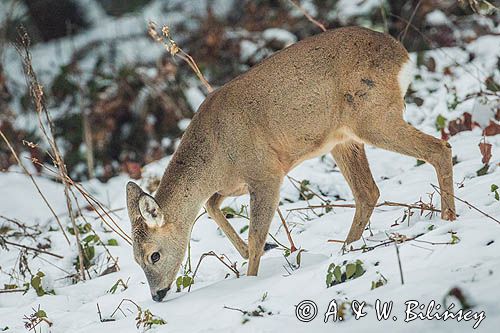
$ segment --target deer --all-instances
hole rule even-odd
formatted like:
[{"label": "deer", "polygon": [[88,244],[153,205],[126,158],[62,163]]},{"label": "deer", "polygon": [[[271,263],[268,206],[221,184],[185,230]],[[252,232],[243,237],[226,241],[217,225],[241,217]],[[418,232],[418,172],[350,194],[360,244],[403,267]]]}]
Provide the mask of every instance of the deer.
[{"label": "deer", "polygon": [[[350,244],[361,238],[379,198],[379,191],[371,173],[364,146],[368,145],[410,156],[427,162],[434,167],[441,192],[441,219],[452,221],[456,218],[453,190],[452,150],[449,143],[420,131],[406,122],[403,117],[405,106],[404,97],[412,78],[413,64],[404,46],[387,34],[360,27],[346,27],[327,31],[300,41],[272,55],[208,95],[192,119],[166,169],[154,196],[149,195],[133,182],[127,183],[127,206],[132,229],[134,259],[142,268],[149,284],[153,300],[162,301],[174,280],[184,258],[194,223],[203,206],[243,258],[248,260],[247,276],[256,276],[270,226],[279,204],[280,188],[287,173],[303,161],[330,153],[351,189],[355,203],[355,214],[344,244]],[[219,208],[226,197],[245,195],[250,196],[250,216],[247,244],[236,232]]]}]

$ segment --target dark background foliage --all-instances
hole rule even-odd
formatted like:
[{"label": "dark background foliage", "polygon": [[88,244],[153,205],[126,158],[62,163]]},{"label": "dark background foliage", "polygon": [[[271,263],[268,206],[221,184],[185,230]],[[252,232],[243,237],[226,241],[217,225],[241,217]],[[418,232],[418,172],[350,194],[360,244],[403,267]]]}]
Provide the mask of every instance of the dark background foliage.
[{"label": "dark background foliage", "polygon": [[[183,121],[192,117],[197,108],[190,102],[188,92],[192,87],[204,91],[195,76],[185,64],[164,53],[154,58],[148,57],[118,61],[124,52],[123,46],[140,41],[149,42],[151,49],[160,47],[150,42],[146,33],[147,9],[156,4],[157,18],[162,19],[166,14],[178,13],[183,19],[158,23],[169,24],[172,32],[183,49],[191,54],[214,87],[222,85],[275,51],[287,46],[281,38],[264,39],[262,32],[272,28],[284,29],[299,39],[321,32],[286,0],[233,0],[230,9],[220,14],[215,8],[217,1],[200,2],[198,8],[194,2],[139,0],[128,1],[100,0],[92,3],[105,17],[116,20],[132,17],[141,17],[145,29],[100,36],[95,29],[100,23],[79,0],[23,0],[13,2],[11,7],[21,6],[23,10],[5,13],[0,35],[0,129],[9,136],[18,151],[24,151],[32,157],[50,163],[50,157],[44,153],[44,147],[30,148],[23,141],[39,142],[37,130],[18,119],[32,119],[33,108],[26,88],[19,84],[19,78],[8,77],[6,67],[11,63],[2,54],[6,47],[17,40],[17,27],[24,26],[31,37],[34,48],[53,45],[57,47],[70,39],[71,50],[62,47],[60,52],[67,60],[58,62],[51,68],[52,75],[43,76],[46,101],[54,117],[57,138],[62,144],[65,161],[72,176],[81,179],[95,176],[105,181],[121,170],[138,177],[142,165],[172,153],[184,127]],[[309,0],[316,10],[313,15],[329,29],[349,25],[363,25],[387,32],[402,42],[410,52],[418,52],[442,46],[458,46],[487,33],[499,24],[497,11],[483,16],[475,12],[468,2],[445,0],[392,0],[382,1],[368,12],[359,11],[354,15],[344,15],[338,11],[338,0]],[[0,145],[0,168],[5,169],[15,163],[3,141]],[[242,40],[248,40],[256,46],[253,54],[242,58]],[[447,20],[428,20],[428,14],[438,10]],[[149,47],[140,51],[148,54]],[[365,1],[358,1],[361,7]]]}]

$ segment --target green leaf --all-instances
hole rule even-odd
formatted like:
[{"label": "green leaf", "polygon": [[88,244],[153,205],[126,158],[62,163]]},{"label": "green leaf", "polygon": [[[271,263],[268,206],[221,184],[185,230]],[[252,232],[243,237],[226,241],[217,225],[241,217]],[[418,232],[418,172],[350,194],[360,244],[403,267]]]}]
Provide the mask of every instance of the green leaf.
[{"label": "green leaf", "polygon": [[193,282],[193,279],[189,276],[184,276],[183,279],[183,286],[184,288],[188,288]]},{"label": "green leaf", "polygon": [[419,166],[425,164],[426,162],[422,160],[418,159],[417,160],[416,166]]},{"label": "green leaf", "polygon": [[342,275],[341,271],[340,266],[336,266],[333,271],[333,276],[334,274],[335,280],[339,283],[343,282],[342,281]]},{"label": "green leaf", "polygon": [[444,116],[440,115],[438,115],[436,119],[435,123],[437,130],[440,130],[445,128],[446,124],[446,120],[447,120]]},{"label": "green leaf", "polygon": [[35,314],[36,317],[39,318],[47,318],[47,315],[45,311],[40,309],[41,310],[38,310]]},{"label": "green leaf", "polygon": [[221,209],[221,210],[225,216],[225,217],[229,219],[229,218],[233,218],[234,216],[238,215],[236,211],[232,208],[228,206],[225,207]]},{"label": "green leaf", "polygon": [[332,286],[333,280],[333,271],[335,267],[335,264],[331,263],[333,264],[330,264],[328,269],[327,272],[326,281],[327,287],[328,287]]},{"label": "green leaf", "polygon": [[94,239],[94,235],[90,235],[86,236],[83,240],[83,242],[88,244],[89,243],[93,241]]},{"label": "green leaf", "polygon": [[109,292],[113,294],[116,292],[118,285],[118,283],[116,283],[110,288]]},{"label": "green leaf", "polygon": [[487,164],[483,166],[483,167],[476,171],[477,176],[482,176],[486,174],[487,174],[488,168],[489,170],[489,165]]},{"label": "green leaf", "polygon": [[43,288],[41,283],[42,279],[45,275],[44,273],[39,271],[37,274],[32,277],[30,282],[33,289],[35,289],[37,296],[42,296],[46,294],[45,290]]},{"label": "green leaf", "polygon": [[249,227],[249,225],[246,225],[242,227],[239,232],[241,233],[239,234],[241,234],[247,231]]},{"label": "green leaf", "polygon": [[296,262],[299,268],[301,265],[301,256],[302,252],[306,251],[304,249],[300,249],[299,251],[298,249],[298,252],[296,256]]},{"label": "green leaf", "polygon": [[84,252],[86,259],[90,261],[90,260],[94,258],[95,254],[95,247],[93,246],[89,246],[84,249]]},{"label": "green leaf", "polygon": [[110,239],[107,241],[107,245],[110,246],[118,246],[118,243],[116,239]]},{"label": "green leaf", "polygon": [[355,278],[359,277],[365,273],[365,271],[362,265],[362,261],[358,260],[356,262],[356,271],[353,277]]},{"label": "green leaf", "polygon": [[346,273],[347,279],[351,278],[356,272],[357,265],[352,263],[346,265]]},{"label": "green leaf", "polygon": [[494,193],[494,196],[495,200],[500,201],[500,195],[498,191],[499,187],[495,184],[493,184],[492,183],[490,191]]},{"label": "green leaf", "polygon": [[177,292],[180,292],[181,291],[181,287],[183,282],[183,278],[184,277],[180,276],[176,279],[176,282]]}]

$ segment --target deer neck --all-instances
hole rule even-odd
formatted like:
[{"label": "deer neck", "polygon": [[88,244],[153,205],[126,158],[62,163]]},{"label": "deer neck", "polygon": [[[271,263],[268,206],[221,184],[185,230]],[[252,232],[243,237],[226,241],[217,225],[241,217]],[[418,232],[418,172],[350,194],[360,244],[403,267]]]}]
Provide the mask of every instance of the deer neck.
[{"label": "deer neck", "polygon": [[198,214],[205,203],[212,194],[218,191],[218,178],[216,174],[217,167],[214,158],[215,154],[208,140],[197,140],[189,137],[189,132],[186,132],[182,141],[176,152],[173,156],[163,176],[156,194],[155,198],[163,212],[166,222],[173,222],[177,228],[186,232],[190,231]]}]

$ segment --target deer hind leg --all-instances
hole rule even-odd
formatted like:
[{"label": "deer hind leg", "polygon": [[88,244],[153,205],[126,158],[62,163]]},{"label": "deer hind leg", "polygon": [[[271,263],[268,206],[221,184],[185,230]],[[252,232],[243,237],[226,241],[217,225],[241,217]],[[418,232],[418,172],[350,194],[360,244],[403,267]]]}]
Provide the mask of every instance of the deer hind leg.
[{"label": "deer hind leg", "polygon": [[271,223],[278,206],[280,190],[282,179],[282,178],[265,181],[260,181],[257,183],[249,184],[250,198],[250,218],[248,243],[249,247],[249,263],[247,271],[247,276],[256,276],[258,272],[261,257],[264,251],[264,247]]},{"label": "deer hind leg", "polygon": [[393,110],[394,112],[388,114],[389,118],[383,119],[375,120],[368,125],[358,129],[355,134],[363,141],[377,147],[417,158],[425,161],[429,163],[435,168],[441,192],[441,217],[446,220],[454,220],[456,217],[455,212],[454,191],[453,187],[452,152],[450,144],[445,141],[423,133],[407,123],[402,119],[400,111]]},{"label": "deer hind leg", "polygon": [[245,243],[234,229],[226,218],[223,213],[220,209],[220,206],[225,198],[226,197],[216,193],[206,202],[206,208],[209,215],[217,224],[235,247],[240,254],[244,259],[248,259],[249,256],[247,243]]},{"label": "deer hind leg", "polygon": [[356,205],[355,215],[348,235],[346,239],[346,244],[351,243],[361,238],[363,232],[368,222],[379,197],[379,190],[373,179],[366,156],[363,144],[352,141],[345,143],[339,144],[334,147],[331,153],[350,187],[354,197]]}]

